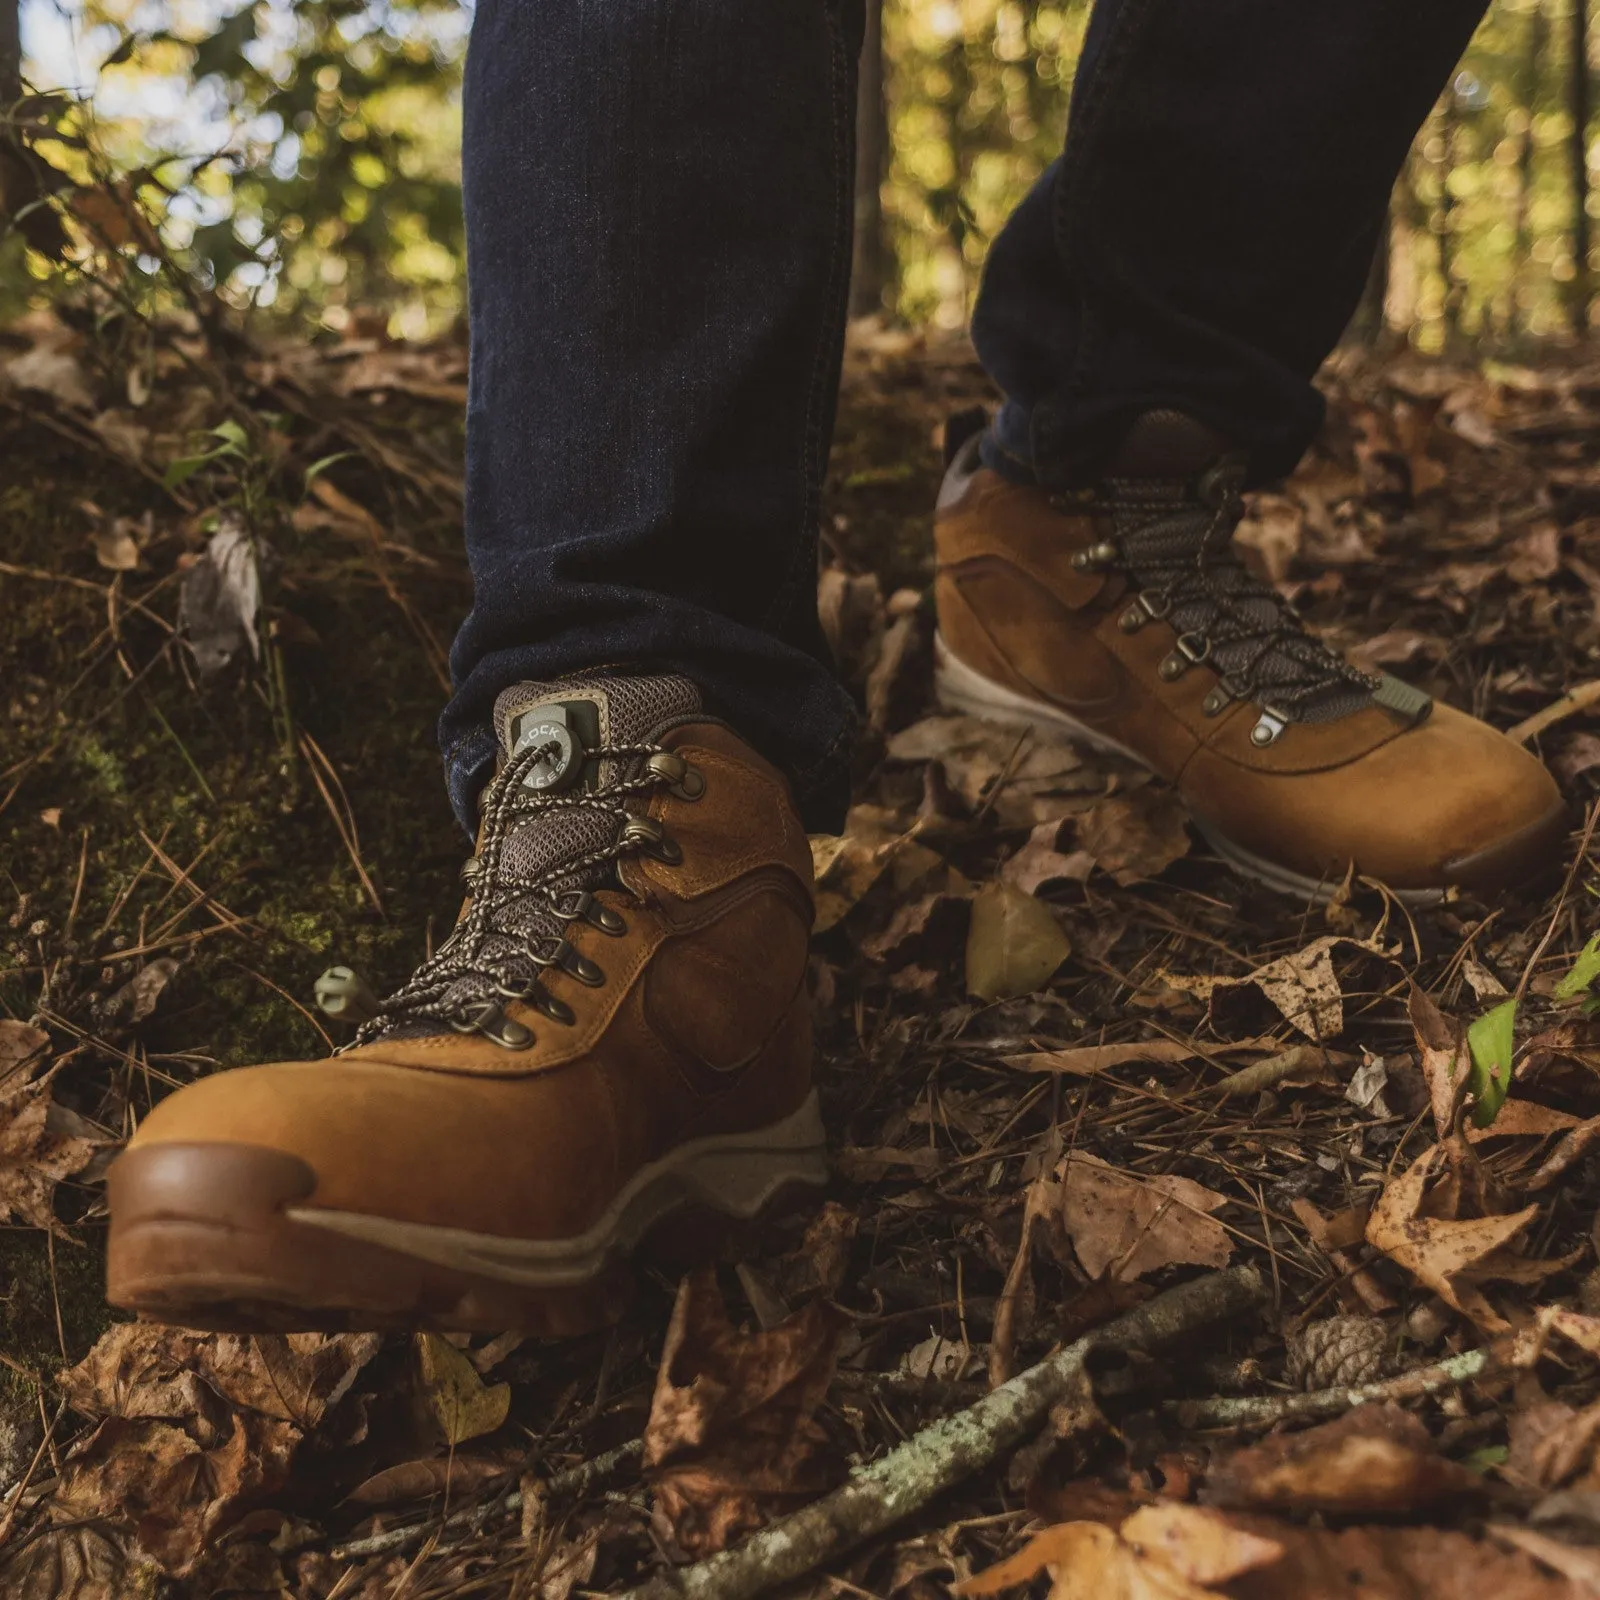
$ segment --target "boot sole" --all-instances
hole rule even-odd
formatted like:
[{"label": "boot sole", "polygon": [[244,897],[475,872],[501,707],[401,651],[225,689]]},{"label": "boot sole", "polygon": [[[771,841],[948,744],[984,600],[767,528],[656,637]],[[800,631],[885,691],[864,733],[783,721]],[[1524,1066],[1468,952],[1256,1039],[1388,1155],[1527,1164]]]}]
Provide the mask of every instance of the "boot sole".
[{"label": "boot sole", "polygon": [[815,1090],[797,1112],[761,1130],[691,1140],[635,1174],[592,1228],[567,1239],[529,1240],[303,1205],[317,1178],[306,1162],[284,1152],[242,1144],[158,1144],[129,1151],[114,1164],[107,1180],[113,1221],[108,1248],[108,1300],[153,1319],[205,1330],[290,1332],[429,1328],[444,1331],[522,1331],[536,1336],[567,1337],[606,1326],[623,1314],[634,1284],[627,1259],[643,1245],[674,1240],[694,1256],[727,1228],[761,1219],[798,1190],[814,1190],[828,1181],[822,1125]]},{"label": "boot sole", "polygon": [[[937,701],[947,709],[1008,726],[1041,725],[1095,751],[1117,755],[1148,771],[1154,771],[1138,752],[1090,727],[1051,703],[1025,696],[985,677],[955,656],[938,634],[935,640],[935,689]],[[1453,881],[1484,894],[1514,887],[1548,869],[1556,859],[1571,822],[1564,804],[1524,830],[1477,855],[1450,863]],[[1192,821],[1209,845],[1241,876],[1313,905],[1327,904],[1339,887],[1337,880],[1314,879],[1253,853],[1200,815],[1191,812]],[[1442,887],[1389,890],[1400,903],[1413,910],[1440,905],[1449,890]]]}]

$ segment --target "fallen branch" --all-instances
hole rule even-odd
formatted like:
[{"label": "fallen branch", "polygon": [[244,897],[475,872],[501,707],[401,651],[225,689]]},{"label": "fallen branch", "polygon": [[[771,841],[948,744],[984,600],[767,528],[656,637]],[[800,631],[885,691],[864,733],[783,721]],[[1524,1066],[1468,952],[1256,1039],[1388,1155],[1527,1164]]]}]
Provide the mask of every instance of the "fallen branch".
[{"label": "fallen branch", "polygon": [[1269,1426],[1286,1421],[1333,1417],[1363,1404],[1419,1398],[1481,1376],[1494,1365],[1489,1349],[1477,1349],[1413,1370],[1386,1381],[1309,1392],[1253,1397],[1225,1397],[1171,1402],[1163,1409],[1185,1428],[1243,1429]]},{"label": "fallen branch", "polygon": [[[337,1562],[380,1554],[403,1553],[444,1532],[463,1528],[475,1534],[494,1511],[518,1512],[524,1500],[520,1490],[450,1516],[437,1523],[428,1521],[353,1540],[333,1548],[329,1555]],[[643,1441],[636,1439],[552,1476],[542,1488],[550,1498],[563,1498],[581,1495],[610,1477],[641,1454]]]},{"label": "fallen branch", "polygon": [[1062,1400],[1092,1353],[1112,1350],[1150,1352],[1177,1346],[1207,1326],[1226,1322],[1265,1303],[1266,1290],[1256,1269],[1240,1267],[1208,1275],[1158,1296],[1011,1379],[973,1405],[935,1422],[877,1461],[856,1470],[838,1490],[758,1532],[741,1545],[683,1569],[659,1575],[619,1600],[745,1600],[801,1577],[910,1516],[953,1485],[982,1470],[1038,1429],[1052,1406]]}]

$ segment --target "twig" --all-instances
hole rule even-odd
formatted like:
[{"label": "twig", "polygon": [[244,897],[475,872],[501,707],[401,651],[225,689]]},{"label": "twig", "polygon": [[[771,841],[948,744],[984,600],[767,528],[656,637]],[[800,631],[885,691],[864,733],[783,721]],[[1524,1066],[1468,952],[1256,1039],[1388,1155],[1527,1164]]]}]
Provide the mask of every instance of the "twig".
[{"label": "twig", "polygon": [[1172,1402],[1163,1408],[1185,1428],[1257,1428],[1293,1420],[1306,1420],[1336,1416],[1363,1404],[1419,1398],[1483,1375],[1494,1365],[1490,1350],[1480,1348],[1410,1371],[1383,1382],[1332,1388],[1313,1392],[1250,1397],[1220,1397]]},{"label": "twig", "polygon": [[1526,992],[1533,973],[1554,935],[1572,889],[1586,859],[1597,822],[1600,818],[1600,799],[1590,807],[1578,849],[1569,868],[1545,933],[1526,963],[1513,996],[1514,1001],[1520,1002]]},{"label": "twig", "polygon": [[[402,1553],[445,1531],[464,1527],[475,1533],[493,1510],[520,1511],[524,1499],[519,1489],[504,1497],[445,1518],[441,1523],[425,1522],[347,1542],[330,1550],[330,1558],[338,1562],[377,1554]],[[543,1485],[544,1493],[552,1497],[576,1497],[609,1478],[642,1452],[642,1440],[635,1439],[554,1475]]]},{"label": "twig", "polygon": [[1205,1276],[1159,1296],[1032,1367],[970,1407],[939,1420],[875,1462],[856,1470],[837,1491],[762,1530],[738,1547],[681,1570],[663,1573],[626,1595],[623,1600],[745,1600],[802,1577],[920,1510],[940,1493],[985,1468],[1037,1429],[1051,1407],[1063,1398],[1091,1355],[1103,1350],[1152,1351],[1180,1344],[1202,1329],[1259,1307],[1267,1295],[1258,1271],[1241,1267]]},{"label": "twig", "polygon": [[1549,727],[1600,702],[1600,680],[1583,682],[1550,705],[1507,730],[1507,737],[1519,744],[1525,744]]}]

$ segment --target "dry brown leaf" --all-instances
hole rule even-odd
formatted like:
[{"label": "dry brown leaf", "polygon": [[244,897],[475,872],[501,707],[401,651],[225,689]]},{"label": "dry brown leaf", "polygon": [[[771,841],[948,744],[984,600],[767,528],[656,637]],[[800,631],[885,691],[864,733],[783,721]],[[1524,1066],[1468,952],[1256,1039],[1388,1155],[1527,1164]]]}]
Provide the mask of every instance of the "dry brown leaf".
[{"label": "dry brown leaf", "polygon": [[1061,1186],[1061,1216],[1080,1264],[1093,1279],[1108,1274],[1124,1282],[1178,1263],[1220,1267],[1230,1259],[1233,1247],[1227,1230],[1209,1214],[1227,1203],[1226,1198],[1187,1178],[1171,1175],[1145,1177],[1121,1171],[1087,1153],[1069,1153],[1056,1170]]},{"label": "dry brown leaf", "polygon": [[0,1089],[0,1221],[14,1216],[36,1227],[59,1232],[52,1205],[56,1185],[63,1179],[83,1170],[105,1147],[104,1141],[92,1139],[70,1130],[59,1117],[52,1121],[51,1085],[54,1069],[28,1083],[20,1069]]},{"label": "dry brown leaf", "polygon": [[1350,952],[1360,959],[1390,959],[1380,946],[1338,935],[1320,937],[1301,950],[1265,964],[1243,978],[1221,978],[1192,981],[1189,990],[1209,1000],[1213,1023],[1223,1031],[1237,1031],[1230,1023],[1248,1018],[1250,996],[1258,993],[1296,1030],[1315,1043],[1330,1043],[1344,1031],[1343,987],[1334,963],[1334,951]]},{"label": "dry brown leaf", "polygon": [[509,1413],[511,1394],[509,1383],[486,1385],[468,1355],[437,1334],[423,1331],[415,1336],[423,1394],[447,1444],[455,1446],[493,1432],[503,1425]]},{"label": "dry brown leaf", "polygon": [[985,887],[972,901],[966,949],[965,970],[967,991],[985,1001],[1012,998],[1032,993],[1043,987],[1071,952],[1070,941],[1048,906],[1009,884],[996,882]]},{"label": "dry brown leaf", "polygon": [[1189,852],[1188,813],[1175,792],[1170,789],[1150,787],[1104,799],[1076,821],[1076,842],[1090,857],[1122,887],[1156,876]]},{"label": "dry brown leaf", "polygon": [[1237,1452],[1212,1471],[1207,1481],[1207,1497],[1220,1506],[1302,1514],[1314,1511],[1345,1516],[1411,1514],[1440,1503],[1473,1499],[1484,1491],[1481,1478],[1440,1455],[1426,1428],[1413,1416],[1394,1405],[1367,1405],[1304,1432],[1274,1436],[1258,1445]]},{"label": "dry brown leaf", "polygon": [[105,1334],[82,1363],[61,1375],[60,1383],[73,1407],[102,1422],[64,1471],[56,1502],[68,1515],[101,1518],[130,1527],[142,1549],[166,1570],[180,1575],[192,1569],[210,1538],[260,1498],[282,1486],[299,1442],[344,1394],[381,1344],[377,1335],[244,1336],[194,1333],[150,1324],[118,1324]]},{"label": "dry brown leaf", "polygon": [[101,1528],[90,1526],[49,1528],[14,1549],[0,1565],[0,1590],[11,1600],[153,1600],[160,1591],[159,1570],[143,1562],[130,1562],[118,1543]]},{"label": "dry brown leaf", "polygon": [[761,1525],[770,1511],[826,1486],[821,1455],[827,1439],[815,1415],[832,1380],[843,1315],[825,1301],[815,1301],[782,1324],[764,1332],[744,1333],[729,1321],[712,1271],[702,1269],[683,1280],[666,1335],[644,1442],[644,1463],[655,1491],[654,1524],[661,1537],[692,1558],[721,1550],[739,1534]]},{"label": "dry brown leaf", "polygon": [[868,892],[890,864],[899,845],[910,838],[896,814],[879,807],[862,805],[851,807],[846,820],[846,831],[840,836],[814,836],[810,843],[817,889],[815,932],[821,933],[839,922]]},{"label": "dry brown leaf", "polygon": [[1160,1064],[1178,1063],[1195,1058],[1199,1051],[1188,1045],[1167,1038],[1131,1043],[1071,1047],[1055,1051],[1035,1052],[1001,1058],[1005,1065],[1024,1071],[1047,1073],[1053,1072],[1089,1077],[1130,1062],[1146,1062]]},{"label": "dry brown leaf", "polygon": [[49,1047],[49,1035],[43,1030],[26,1023],[6,1018],[0,1018],[0,1084],[18,1067],[45,1052]]},{"label": "dry brown leaf", "polygon": [[1236,1528],[1212,1511],[1170,1500],[1164,1500],[1136,1510],[1121,1524],[1120,1537],[1136,1549],[1158,1555],[1165,1563],[1191,1581],[1203,1584],[1225,1584],[1246,1572],[1270,1565],[1283,1555],[1282,1545]]},{"label": "dry brown leaf", "polygon": [[1053,1581],[1049,1600],[1227,1600],[1212,1584],[1228,1582],[1244,1573],[1274,1564],[1284,1552],[1278,1542],[1236,1528],[1204,1509],[1167,1502],[1135,1511],[1117,1530],[1091,1520],[1065,1523],[1046,1528],[1015,1555],[954,1587],[956,1596],[990,1596],[1033,1580],[1041,1571],[1048,1570]]},{"label": "dry brown leaf", "polygon": [[1428,1087],[1437,1134],[1441,1140],[1449,1137],[1470,1080],[1471,1064],[1465,1029],[1459,1022],[1446,1016],[1423,991],[1413,983],[1410,990],[1408,1007],[1422,1071]]},{"label": "dry brown leaf", "polygon": [[1504,1332],[1509,1326],[1475,1287],[1479,1282],[1496,1279],[1521,1281],[1559,1269],[1560,1262],[1535,1262],[1514,1254],[1510,1248],[1538,1215],[1534,1204],[1512,1214],[1454,1219],[1423,1214],[1431,1180],[1450,1177],[1447,1146],[1437,1144],[1416,1160],[1406,1172],[1385,1186],[1366,1227],[1367,1242],[1393,1259],[1456,1310],[1461,1311],[1487,1332]]},{"label": "dry brown leaf", "polygon": [[1062,825],[1059,821],[1047,821],[1036,826],[1023,846],[1001,866],[1001,879],[1028,894],[1035,894],[1047,884],[1064,881],[1085,882],[1096,864],[1092,854],[1083,849],[1065,855],[1057,848]]},{"label": "dry brown leaf", "polygon": [[1285,1552],[1281,1562],[1236,1579],[1228,1588],[1233,1600],[1578,1600],[1567,1581],[1546,1577],[1526,1554],[1501,1550],[1493,1544],[1459,1532],[1428,1527],[1359,1526],[1333,1530],[1296,1526],[1265,1518],[1249,1517],[1232,1519],[1282,1543]]},{"label": "dry brown leaf", "polygon": [[346,1496],[345,1505],[371,1510],[394,1504],[446,1494],[458,1497],[506,1475],[512,1470],[504,1462],[489,1458],[451,1453],[450,1455],[407,1461],[386,1468],[366,1479]]}]

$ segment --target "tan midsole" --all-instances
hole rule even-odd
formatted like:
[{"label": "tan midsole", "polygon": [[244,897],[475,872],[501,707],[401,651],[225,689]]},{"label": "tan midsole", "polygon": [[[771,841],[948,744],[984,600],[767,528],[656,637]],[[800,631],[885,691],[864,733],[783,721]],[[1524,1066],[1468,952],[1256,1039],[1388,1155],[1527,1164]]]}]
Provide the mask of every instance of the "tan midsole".
[{"label": "tan midsole", "polygon": [[420,1260],[514,1284],[536,1286],[581,1283],[597,1275],[609,1259],[632,1249],[655,1223],[689,1201],[700,1201],[723,1214],[742,1219],[754,1218],[782,1187],[795,1183],[821,1185],[827,1178],[824,1134],[815,1090],[796,1112],[776,1124],[742,1134],[714,1136],[687,1142],[635,1174],[597,1221],[583,1234],[560,1240],[526,1240],[340,1210],[312,1207],[286,1207],[284,1214],[290,1221],[377,1245]]}]

